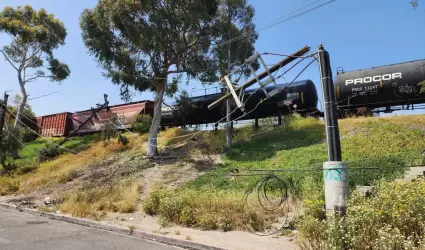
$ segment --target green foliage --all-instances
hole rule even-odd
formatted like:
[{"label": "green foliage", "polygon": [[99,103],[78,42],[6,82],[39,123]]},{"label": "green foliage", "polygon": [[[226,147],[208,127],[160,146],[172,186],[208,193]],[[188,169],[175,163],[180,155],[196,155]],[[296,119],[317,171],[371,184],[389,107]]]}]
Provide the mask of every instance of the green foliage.
[{"label": "green foliage", "polygon": [[172,111],[172,115],[179,120],[184,124],[186,123],[187,119],[189,119],[193,117],[194,112],[196,108],[196,105],[190,101],[187,91],[183,90],[180,94],[176,99],[176,104],[174,110]]},{"label": "green foliage", "polygon": [[376,187],[371,198],[365,198],[356,193],[351,196],[347,206],[347,217],[333,216],[328,216],[327,220],[323,220],[307,212],[305,216],[300,220],[299,225],[302,249],[344,249],[344,244],[350,249],[423,249],[425,240],[425,206],[425,180],[420,180],[416,182],[388,182],[382,181]]},{"label": "green foliage", "polygon": [[0,146],[0,163],[6,171],[12,171],[16,169],[16,165],[12,162],[6,162],[6,159],[10,156],[12,151],[20,149],[22,146],[21,142],[22,140],[21,130],[18,128],[14,128],[10,125],[5,124],[8,126],[3,129],[2,138]]},{"label": "green foliage", "polygon": [[144,134],[148,132],[152,123],[152,118],[150,115],[140,114],[138,115],[137,115],[131,123],[131,127],[132,131],[136,132],[140,134]]},{"label": "green foliage", "polygon": [[[37,11],[28,5],[15,7],[5,7],[0,14],[0,32],[4,32],[10,35],[13,39],[11,44],[4,46],[3,53],[12,62],[22,67],[18,67],[21,71],[27,69],[43,67],[43,62],[42,55],[44,54],[49,63],[52,76],[48,76],[53,80],[61,81],[69,75],[69,70],[67,66],[54,59],[53,54],[53,50],[64,44],[67,33],[63,24],[51,14],[48,14],[43,8]],[[24,83],[29,82],[34,80],[39,77],[46,77],[43,71],[35,71],[36,76],[35,79],[29,78],[23,81]]]},{"label": "green foliage", "polygon": [[113,140],[117,139],[118,143],[125,146],[129,143],[128,138],[127,138],[117,129],[116,120],[116,116],[114,119],[104,125],[104,126],[101,133],[101,137],[103,141],[105,147],[109,145],[111,142],[111,140]]},{"label": "green foliage", "polygon": [[[192,226],[204,228],[214,228],[216,215],[227,215],[225,211],[207,210],[192,213],[191,207],[200,207],[204,200],[213,199],[208,193],[222,194],[221,199],[235,207],[239,206],[245,191],[258,180],[259,176],[247,176],[237,177],[233,180],[228,177],[229,171],[236,168],[241,171],[248,170],[287,169],[308,170],[275,173],[287,181],[291,180],[302,185],[298,195],[301,199],[303,209],[310,215],[309,224],[303,224],[302,227],[310,227],[313,233],[319,234],[321,222],[325,217],[324,208],[323,175],[322,168],[323,162],[327,161],[327,154],[325,130],[323,122],[314,118],[303,118],[297,115],[285,117],[281,127],[260,127],[260,131],[254,131],[251,126],[238,128],[233,147],[224,157],[224,164],[216,166],[214,170],[205,173],[196,179],[172,191],[163,191],[153,199],[149,208],[152,214],[156,214],[172,222],[187,225],[189,220]],[[381,178],[390,179],[399,178],[404,170],[396,167],[423,163],[422,153],[425,146],[425,124],[424,119],[418,116],[398,120],[390,118],[380,119],[353,119],[339,121],[343,158],[350,168],[350,186],[372,184]],[[208,146],[199,145],[196,150],[201,150],[203,155],[208,154],[210,144],[222,145],[224,138],[224,129],[204,134],[196,140],[208,142]],[[259,216],[253,219],[257,228],[262,228],[268,216]],[[232,229],[237,228],[241,221],[238,213],[232,213]],[[382,168],[371,170],[354,170],[361,167]],[[169,204],[176,206],[177,211],[169,208]],[[179,220],[175,214],[179,214]],[[186,196],[192,192],[191,196]],[[166,205],[161,205],[165,201]]]},{"label": "green foliage", "polygon": [[45,147],[38,151],[38,159],[40,162],[44,162],[50,160],[52,160],[59,156],[61,154],[61,150],[55,144],[51,143],[50,143],[45,146]]},{"label": "green foliage", "polygon": [[[21,120],[24,124],[29,127],[30,128],[28,128],[24,126],[19,127],[22,142],[27,143],[32,141],[36,139],[38,136],[37,134],[31,131],[32,130],[36,130],[37,128],[35,122],[35,115],[31,107],[28,103],[26,103],[24,108],[23,113]],[[6,115],[6,123],[11,124],[12,124],[14,119],[17,115],[17,110],[22,100],[21,95],[20,97],[17,93],[13,98],[11,102],[12,105],[8,105],[8,109],[9,111]]]},{"label": "green foliage", "polygon": [[0,176],[0,196],[7,195],[15,192],[19,190],[19,184],[20,186],[19,180],[9,178]]},{"label": "green foliage", "polygon": [[[209,52],[212,30],[217,10],[217,2],[204,0],[200,1],[166,1],[162,3],[156,2],[145,4],[140,1],[118,0],[101,0],[93,10],[85,9],[81,16],[82,37],[91,54],[98,60],[106,71],[105,75],[111,79],[113,83],[122,85],[122,95],[124,99],[128,98],[129,91],[128,87],[133,87],[137,90],[143,91],[148,90],[155,91],[158,86],[164,87],[167,82],[163,79],[153,80],[149,77],[166,78],[168,74],[175,72],[185,73],[189,76],[198,78],[202,81],[208,81],[215,80],[216,64]],[[176,70],[167,70],[172,66],[176,67]]]},{"label": "green foliage", "polygon": [[167,225],[171,223],[175,223],[192,227],[198,227],[205,230],[214,230],[218,229],[224,231],[228,231],[236,228],[240,228],[242,224],[243,216],[239,197],[226,192],[217,192],[206,189],[198,190],[192,190],[188,189],[176,190],[167,189],[162,187],[156,187],[143,202],[143,209],[147,214],[160,216],[161,223]]},{"label": "green foliage", "polygon": [[[106,71],[104,75],[111,79],[113,83],[121,86],[121,97],[127,102],[130,98],[130,87],[138,91],[154,91],[156,95],[153,121],[151,127],[150,137],[156,138],[158,129],[160,125],[161,109],[164,93],[171,95],[175,93],[183,73],[188,79],[193,78],[205,82],[214,82],[218,80],[218,73],[222,74],[223,62],[228,58],[230,62],[226,67],[232,69],[242,64],[241,61],[252,54],[254,49],[252,35],[249,39],[231,40],[230,45],[233,50],[232,58],[224,57],[223,51],[214,45],[230,36],[223,37],[223,32],[227,27],[235,35],[246,33],[252,34],[254,26],[251,22],[253,15],[253,10],[251,6],[246,7],[246,1],[233,1],[204,0],[179,0],[151,1],[147,3],[140,0],[100,0],[94,9],[87,9],[82,13],[80,23],[83,41],[89,51]],[[148,148],[150,156],[157,154],[157,147],[155,139]],[[232,20],[222,19],[227,8],[232,9]],[[169,75],[173,75],[173,79],[169,84],[167,80]]]},{"label": "green foliage", "polygon": [[412,7],[416,9],[418,5],[418,0],[411,0],[410,3],[412,6]]},{"label": "green foliage", "polygon": [[[53,51],[63,45],[64,45],[67,32],[63,24],[52,14],[47,13],[45,9],[35,10],[29,5],[15,7],[5,7],[0,13],[0,33],[7,33],[12,39],[11,43],[5,46],[0,51],[13,68],[18,72],[18,81],[21,89],[22,99],[19,106],[15,126],[17,125],[26,104],[28,96],[25,89],[25,85],[40,78],[46,78],[52,81],[63,81],[69,76],[70,72],[68,65],[61,62],[54,58]],[[48,68],[48,73],[40,69],[44,67]]]},{"label": "green foliage", "polygon": [[[253,22],[255,11],[252,5],[248,5],[246,0],[220,0],[216,23],[214,26],[214,33],[217,34],[214,43],[219,45],[212,48],[218,60],[219,70],[220,76],[229,75],[231,71],[233,74],[228,77],[236,83],[243,78],[248,78],[251,74],[250,68],[245,63],[245,59],[254,54],[255,50],[255,42],[258,38],[258,34],[255,30],[255,25]],[[252,64],[253,70],[258,70],[259,66],[258,60]]]}]

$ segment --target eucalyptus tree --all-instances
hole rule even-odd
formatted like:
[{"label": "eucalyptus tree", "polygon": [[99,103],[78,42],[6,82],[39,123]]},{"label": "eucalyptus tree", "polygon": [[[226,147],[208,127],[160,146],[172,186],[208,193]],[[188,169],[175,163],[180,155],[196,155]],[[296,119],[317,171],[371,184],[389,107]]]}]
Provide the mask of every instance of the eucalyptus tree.
[{"label": "eucalyptus tree", "polygon": [[[65,44],[65,40],[67,33],[63,23],[52,14],[47,13],[46,9],[35,10],[29,5],[15,7],[5,7],[0,13],[0,33],[6,33],[11,38],[11,42],[3,47],[0,51],[6,60],[16,72],[21,94],[21,101],[17,108],[17,112],[14,124],[15,129],[19,125],[28,100],[28,96],[26,88],[28,84],[33,82],[41,78],[46,78],[54,82],[60,82],[66,79],[70,74],[70,70],[68,66],[54,57],[54,50]],[[18,158],[16,150],[13,154],[14,158]]]},{"label": "eucalyptus tree", "polygon": [[183,78],[190,80],[194,79],[203,83],[219,82],[220,61],[218,57],[215,43],[222,34],[217,28],[220,24],[219,9],[222,6],[218,0],[99,0],[94,9],[85,9],[81,16],[80,25],[82,29],[82,38],[89,51],[104,70],[104,75],[110,79],[113,83],[121,86],[121,95],[123,99],[128,101],[130,97],[130,88],[140,91],[149,91],[154,92],[154,114],[149,132],[148,147],[148,156],[157,156],[157,136],[161,120],[161,109],[165,92],[171,94],[176,93]]}]

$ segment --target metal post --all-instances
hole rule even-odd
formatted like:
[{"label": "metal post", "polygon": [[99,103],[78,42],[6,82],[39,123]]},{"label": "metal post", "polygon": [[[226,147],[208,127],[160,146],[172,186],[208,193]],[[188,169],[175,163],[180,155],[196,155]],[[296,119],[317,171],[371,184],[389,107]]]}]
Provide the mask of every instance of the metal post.
[{"label": "metal post", "polygon": [[340,142],[336,105],[336,97],[332,77],[329,54],[324,48],[321,43],[318,48],[318,57],[323,96],[323,102],[324,118],[325,122],[328,152],[328,162],[323,163],[324,175],[326,211],[337,211],[344,215],[345,215],[346,203],[349,193],[348,180],[348,170],[347,165],[342,162]]},{"label": "metal post", "polygon": [[282,124],[282,114],[280,110],[278,112],[278,126],[281,126]]},{"label": "metal post", "polygon": [[7,110],[7,104],[9,95],[8,95],[6,91],[4,94],[4,98],[3,103],[0,103],[1,110],[0,117],[0,146],[1,144],[2,139],[3,127],[5,122],[5,118]]},{"label": "metal post", "polygon": [[[229,124],[231,121],[231,114],[230,116],[231,110],[230,104],[230,99],[227,99],[226,102],[226,150],[230,149],[232,145],[232,132],[233,124]],[[228,64],[228,77],[232,76],[231,75],[231,71],[230,73],[231,67],[231,43],[229,43],[228,50],[228,58],[227,56]],[[230,11],[228,14],[228,38],[230,41],[231,35],[231,20]],[[232,91],[229,87],[230,83],[230,79],[228,79],[227,94],[233,92],[234,95],[236,95],[234,91]]]},{"label": "metal post", "polygon": [[254,129],[257,130],[259,129],[258,118],[255,118],[255,122]]}]

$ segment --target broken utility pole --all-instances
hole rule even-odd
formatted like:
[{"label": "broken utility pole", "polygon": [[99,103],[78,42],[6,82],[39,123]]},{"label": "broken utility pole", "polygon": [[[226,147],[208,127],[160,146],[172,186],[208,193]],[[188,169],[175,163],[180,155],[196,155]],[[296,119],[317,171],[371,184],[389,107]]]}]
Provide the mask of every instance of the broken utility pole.
[{"label": "broken utility pole", "polygon": [[[234,89],[231,88],[229,93],[227,93],[223,96],[208,106],[208,109],[211,110],[217,106],[223,101],[228,99],[233,96],[235,97],[237,91],[241,91],[241,92],[245,89],[253,85],[260,80],[268,76],[272,73],[287,65],[298,58],[310,51],[310,47],[306,46],[305,47],[301,49],[293,54],[287,57],[270,68],[251,79],[242,85]],[[235,101],[238,102],[238,100],[236,97]],[[238,107],[240,106],[238,103]]]},{"label": "broken utility pole", "polygon": [[97,113],[98,112],[105,108],[106,108],[107,112],[109,112],[109,102],[107,99],[108,95],[104,94],[104,104],[100,105],[101,104],[97,104],[98,107],[96,109],[90,108],[92,109],[92,113],[90,117],[89,117],[83,122],[74,130],[57,145],[57,147],[59,147],[69,140],[70,137],[72,136],[90,121],[92,121],[93,116],[96,120],[98,120]]},{"label": "broken utility pole", "polygon": [[5,122],[5,118],[7,110],[7,104],[9,95],[5,91],[3,101],[0,102],[0,112],[1,110],[0,117],[0,146],[1,144],[2,139],[3,127]]}]

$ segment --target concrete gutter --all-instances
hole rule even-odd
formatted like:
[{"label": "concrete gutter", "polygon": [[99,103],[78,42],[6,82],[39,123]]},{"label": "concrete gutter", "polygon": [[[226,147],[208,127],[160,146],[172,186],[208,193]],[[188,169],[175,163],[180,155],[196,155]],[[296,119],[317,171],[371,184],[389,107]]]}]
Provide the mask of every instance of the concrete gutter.
[{"label": "concrete gutter", "polygon": [[45,217],[51,219],[70,223],[92,228],[109,231],[120,234],[125,235],[129,235],[147,240],[164,244],[192,250],[224,250],[226,249],[206,245],[198,243],[182,240],[164,236],[146,232],[138,230],[132,230],[120,227],[102,224],[102,223],[90,220],[77,218],[65,215],[56,214],[52,213],[42,212],[35,209],[24,208],[16,205],[5,203],[0,203],[0,207],[7,209],[14,210],[38,216]]}]

